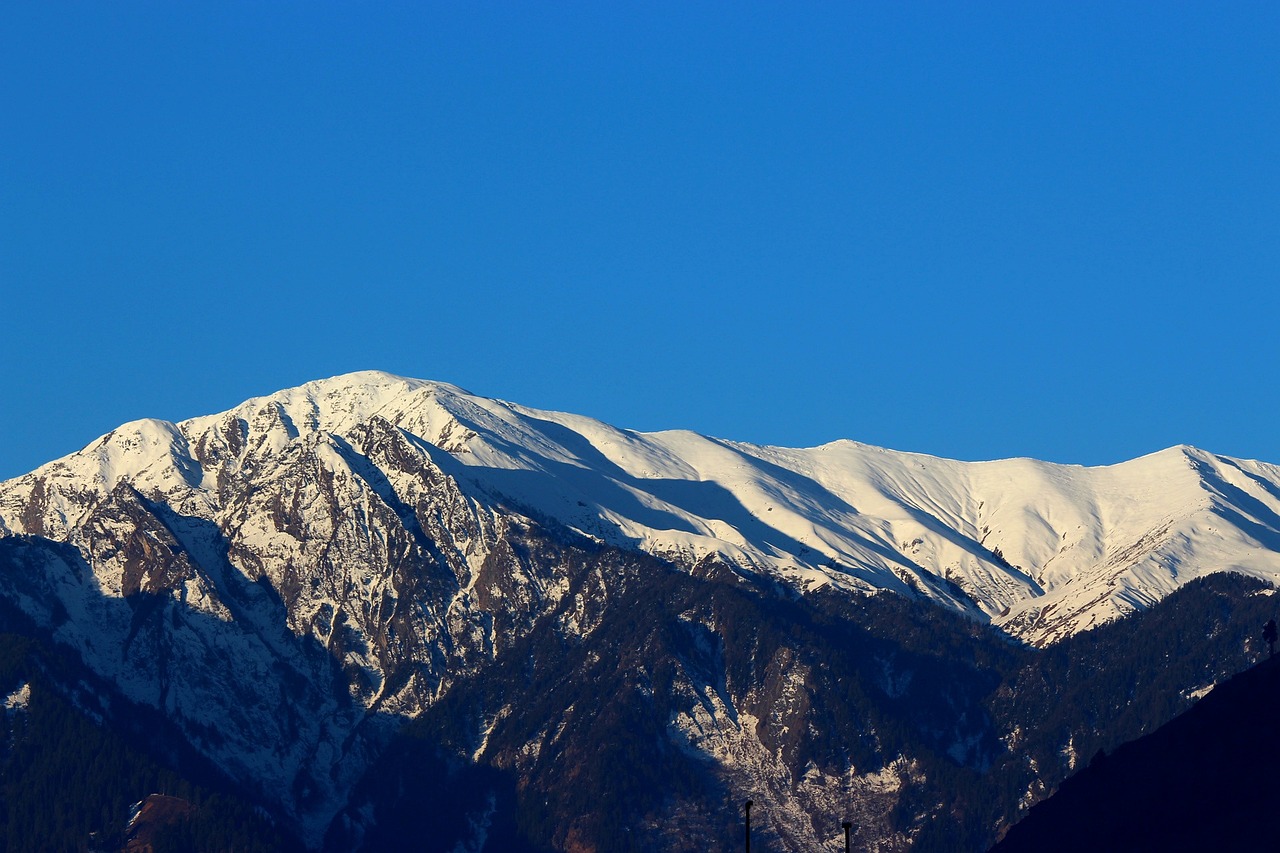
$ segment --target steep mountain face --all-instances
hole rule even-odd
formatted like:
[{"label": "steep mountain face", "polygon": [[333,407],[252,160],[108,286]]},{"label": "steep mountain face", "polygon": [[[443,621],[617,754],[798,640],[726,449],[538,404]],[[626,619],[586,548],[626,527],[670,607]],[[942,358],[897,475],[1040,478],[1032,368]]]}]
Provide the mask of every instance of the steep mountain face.
[{"label": "steep mountain face", "polygon": [[[966,464],[841,442],[805,450],[759,447],[680,432],[637,434],[584,418],[480,398],[447,385],[366,372],[310,384],[179,424],[145,420],[123,426],[74,455],[0,485],[0,601],[25,614],[131,702],[160,709],[200,751],[290,822],[310,845],[355,846],[379,825],[350,804],[352,792],[369,789],[368,771],[408,720],[434,720],[435,732],[463,726],[436,746],[495,769],[522,791],[538,784],[542,751],[594,740],[565,734],[613,712],[561,693],[582,680],[651,708],[634,721],[678,761],[701,755],[709,766],[701,792],[643,812],[655,828],[681,822],[718,832],[715,818],[680,813],[683,807],[765,790],[779,849],[810,849],[830,841],[812,817],[857,790],[887,849],[910,846],[920,831],[895,816],[905,792],[930,790],[911,747],[883,745],[895,714],[865,732],[849,722],[867,709],[860,697],[836,704],[815,742],[802,732],[847,676],[877,666],[891,700],[931,684],[919,703],[951,711],[950,723],[930,717],[931,749],[963,768],[991,765],[1003,736],[981,705],[996,683],[976,666],[959,687],[919,676],[936,666],[920,658],[899,668],[890,649],[842,638],[859,653],[834,668],[828,659],[835,626],[795,636],[778,626],[764,645],[735,624],[773,625],[786,606],[840,625],[883,590],[953,621],[956,635],[992,626],[1038,646],[1152,605],[1194,577],[1226,569],[1272,581],[1280,571],[1280,468],[1179,447],[1110,468],[1088,469],[1021,460]],[[589,850],[609,828],[587,823],[528,832],[541,844]],[[549,695],[563,698],[557,732],[521,708]],[[873,744],[859,753],[848,738]]]}]

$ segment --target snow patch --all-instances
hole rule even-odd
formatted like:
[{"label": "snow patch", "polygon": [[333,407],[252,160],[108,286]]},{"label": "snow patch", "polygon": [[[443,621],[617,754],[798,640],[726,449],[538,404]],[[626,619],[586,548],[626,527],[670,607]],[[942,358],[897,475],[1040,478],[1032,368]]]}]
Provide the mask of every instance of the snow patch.
[{"label": "snow patch", "polygon": [[29,705],[31,692],[29,683],[24,682],[15,690],[6,696],[3,703],[6,710],[26,710]]},{"label": "snow patch", "polygon": [[1216,683],[1211,683],[1193,690],[1186,691],[1184,695],[1189,699],[1193,701],[1198,701],[1202,698],[1207,695],[1216,687]]}]

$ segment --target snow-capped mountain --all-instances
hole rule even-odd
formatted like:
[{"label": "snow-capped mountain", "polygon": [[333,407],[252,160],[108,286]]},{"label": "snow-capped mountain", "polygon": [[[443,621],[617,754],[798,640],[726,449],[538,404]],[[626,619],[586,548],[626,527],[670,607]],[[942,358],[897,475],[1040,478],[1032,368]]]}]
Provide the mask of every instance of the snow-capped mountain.
[{"label": "snow-capped mountain", "polygon": [[1019,638],[1040,644],[1150,605],[1193,577],[1228,569],[1275,581],[1280,572],[1280,467],[1179,446],[1117,465],[1089,469],[1022,459],[966,463],[840,441],[814,448],[788,449],[715,439],[684,431],[637,433],[583,417],[478,397],[450,385],[367,371],[312,383],[244,403],[232,411],[173,424],[149,419],[126,424],[77,453],[0,486],[0,523],[11,531],[68,539],[81,525],[89,506],[122,483],[191,517],[234,526],[236,543],[270,562],[286,533],[270,529],[270,516],[238,505],[236,485],[275,479],[304,453],[320,468],[349,478],[366,501],[409,500],[419,487],[391,465],[354,451],[351,445],[381,431],[398,439],[416,464],[436,466],[465,493],[490,498],[597,539],[690,564],[714,553],[741,567],[777,574],[802,591],[827,586],[864,592],[883,589],[917,595],[992,622]]},{"label": "snow-capped mountain", "polygon": [[[854,600],[882,590],[944,608],[1038,646],[1149,606],[1195,578],[1226,569],[1274,582],[1280,575],[1280,468],[1180,446],[1105,469],[1064,466],[1022,459],[967,464],[842,441],[806,450],[764,447],[683,432],[636,433],[587,418],[478,397],[451,385],[368,371],[311,383],[177,424],[149,419],[126,424],[78,452],[0,485],[0,543],[5,549],[0,598],[69,647],[131,702],[158,708],[231,778],[250,786],[317,846],[394,732],[518,654],[526,655],[546,629],[575,642],[611,631],[620,604],[671,569],[690,577],[725,578],[782,602],[835,595]],[[919,775],[907,756],[867,769],[848,762],[833,770],[792,742],[823,664],[787,646],[739,685],[731,678],[724,612],[702,612],[695,596],[672,617],[689,637],[652,639],[681,661],[680,675],[663,687],[675,701],[664,724],[679,748],[728,766],[739,788],[774,804],[779,842],[788,850],[823,844],[811,814],[840,791],[865,790],[882,819],[897,791]],[[558,743],[575,703],[504,747],[519,714],[506,699],[481,691],[467,716],[469,757],[524,774]],[[981,763],[991,748],[974,704],[939,747],[961,763]],[[889,698],[907,696],[912,675],[895,671],[889,656],[879,660]],[[655,694],[650,662],[625,676],[640,696]],[[344,813],[349,839],[364,831],[358,811]]]}]

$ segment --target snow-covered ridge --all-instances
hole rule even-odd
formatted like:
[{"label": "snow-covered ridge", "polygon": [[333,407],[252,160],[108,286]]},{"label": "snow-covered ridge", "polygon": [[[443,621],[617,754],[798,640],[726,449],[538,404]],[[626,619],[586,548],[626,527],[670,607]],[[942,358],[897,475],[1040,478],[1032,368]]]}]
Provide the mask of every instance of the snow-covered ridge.
[{"label": "snow-covered ridge", "polygon": [[455,386],[369,371],[321,380],[248,401],[229,411],[176,423],[151,420],[128,423],[80,451],[0,486],[0,523],[11,530],[67,539],[93,503],[85,496],[106,494],[121,483],[181,508],[184,513],[219,521],[228,481],[272,476],[273,465],[306,447],[335,467],[349,464],[351,438],[375,422],[392,426],[470,491],[558,521],[589,536],[691,563],[711,553],[784,578],[803,591],[822,587],[915,594],[995,623],[1028,640],[1041,643],[1151,604],[1195,576],[1230,569],[1274,581],[1280,577],[1280,468],[1179,446],[1117,465],[1089,468],[1021,459],[967,463],[842,441],[802,450],[719,440],[683,430],[640,434],[582,416],[536,409],[473,395]]}]

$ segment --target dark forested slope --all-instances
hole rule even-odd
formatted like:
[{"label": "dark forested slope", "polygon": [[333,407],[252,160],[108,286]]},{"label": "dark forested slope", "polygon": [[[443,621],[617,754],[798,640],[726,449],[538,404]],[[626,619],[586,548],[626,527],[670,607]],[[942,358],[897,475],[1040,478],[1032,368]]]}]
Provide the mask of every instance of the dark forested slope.
[{"label": "dark forested slope", "polygon": [[1098,752],[1088,766],[1066,781],[1055,795],[1035,806],[994,850],[1002,852],[1102,849],[1145,850],[1274,850],[1280,835],[1280,811],[1275,808],[1276,791],[1275,776],[1280,758],[1280,659],[1269,659],[1219,685],[1187,712],[1147,735],[1108,753]]}]

